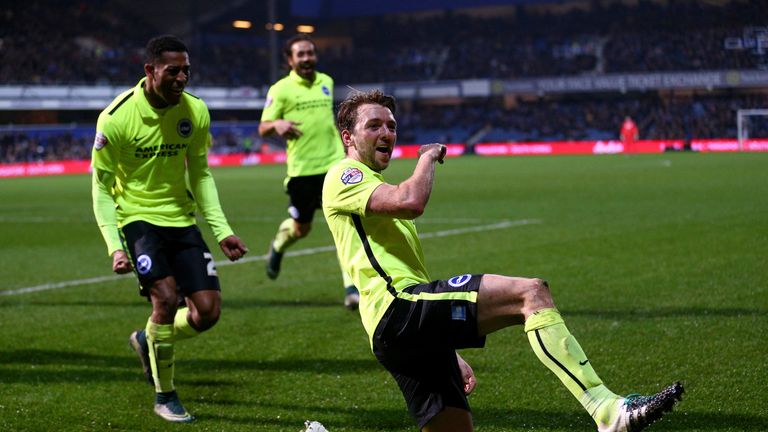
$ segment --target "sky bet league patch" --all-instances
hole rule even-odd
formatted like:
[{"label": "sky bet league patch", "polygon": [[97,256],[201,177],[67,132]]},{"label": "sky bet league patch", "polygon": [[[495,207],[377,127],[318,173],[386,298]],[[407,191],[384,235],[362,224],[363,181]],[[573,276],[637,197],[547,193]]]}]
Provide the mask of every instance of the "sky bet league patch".
[{"label": "sky bet league patch", "polygon": [[356,184],[361,182],[363,178],[363,174],[361,170],[354,167],[349,168],[345,169],[340,178],[343,184],[349,185],[350,184]]},{"label": "sky bet league patch", "polygon": [[102,148],[108,144],[108,141],[105,135],[101,132],[97,132],[95,136],[94,143],[94,147],[97,151],[102,149]]}]

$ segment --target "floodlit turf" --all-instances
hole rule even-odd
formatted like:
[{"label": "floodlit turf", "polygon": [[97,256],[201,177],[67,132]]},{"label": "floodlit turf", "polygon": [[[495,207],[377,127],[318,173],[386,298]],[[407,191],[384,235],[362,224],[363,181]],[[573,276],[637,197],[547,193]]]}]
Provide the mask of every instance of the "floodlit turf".
[{"label": "floodlit turf", "polygon": [[[768,154],[665,154],[661,155],[497,158],[466,157],[450,159],[437,169],[436,186],[426,213],[418,222],[431,275],[438,279],[474,271],[541,277],[549,280],[563,317],[607,385],[619,393],[649,393],[680,379],[688,390],[677,410],[650,429],[657,431],[768,431],[768,348]],[[89,177],[77,176],[0,180],[0,302],[0,431],[186,430],[191,431],[299,431],[305,419],[321,421],[330,431],[414,431],[395,383],[375,361],[357,315],[343,309],[341,281],[330,236],[319,213],[313,233],[291,250],[311,253],[285,258],[281,276],[273,282],[265,277],[262,257],[278,224],[286,215],[281,184],[284,166],[215,169],[223,206],[234,228],[250,247],[249,262],[219,267],[224,299],[221,323],[205,335],[177,345],[177,387],[183,403],[198,419],[193,425],[170,425],[152,414],[153,395],[127,342],[130,331],[143,326],[151,308],[137,293],[133,277],[111,278],[110,261],[91,213]],[[477,431],[593,431],[589,416],[533,354],[520,327],[492,334],[485,349],[462,352],[478,376],[479,386],[471,398]],[[405,179],[416,161],[400,159],[385,174],[393,182]],[[202,227],[211,246],[215,246],[207,227]]]}]

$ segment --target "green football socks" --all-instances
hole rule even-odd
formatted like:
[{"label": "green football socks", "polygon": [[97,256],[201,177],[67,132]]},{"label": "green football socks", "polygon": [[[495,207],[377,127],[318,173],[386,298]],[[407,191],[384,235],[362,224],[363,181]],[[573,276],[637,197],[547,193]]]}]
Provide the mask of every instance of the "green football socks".
[{"label": "green football socks", "polygon": [[164,325],[155,323],[148,319],[147,325],[145,330],[148,344],[150,362],[156,390],[157,393],[174,391],[173,377],[174,379],[174,345],[173,345],[175,333],[174,325],[170,324]]},{"label": "green football socks", "polygon": [[299,239],[295,236],[294,227],[294,221],[291,217],[283,221],[280,225],[276,236],[273,243],[273,246],[276,252],[282,253],[289,247]]},{"label": "green football socks", "polygon": [[200,332],[193,328],[189,322],[187,316],[189,311],[188,307],[183,307],[178,309],[174,319],[174,323],[175,335],[174,342],[186,339],[192,338],[200,334]]},{"label": "green football socks", "polygon": [[589,413],[597,424],[609,423],[616,414],[616,404],[622,398],[609,390],[595,372],[588,358],[576,340],[571,334],[565,325],[560,313],[555,309],[550,308],[537,311],[526,320],[525,329],[530,343],[539,360],[551,370]]}]

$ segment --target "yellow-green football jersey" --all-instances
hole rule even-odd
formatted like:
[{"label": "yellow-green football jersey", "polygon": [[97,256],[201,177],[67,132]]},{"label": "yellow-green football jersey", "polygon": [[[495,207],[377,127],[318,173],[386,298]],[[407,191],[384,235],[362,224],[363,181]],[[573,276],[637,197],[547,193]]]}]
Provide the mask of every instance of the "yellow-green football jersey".
[{"label": "yellow-green football jersey", "polygon": [[[218,241],[232,233],[221,210],[213,181],[207,163],[207,152],[211,142],[209,130],[211,120],[204,101],[185,92],[178,104],[162,109],[152,108],[144,94],[144,78],[135,87],[120,94],[99,116],[92,156],[92,169],[114,173],[115,182],[110,191],[116,206],[117,225],[121,227],[138,219],[161,226],[188,226],[195,223],[195,213],[199,204]],[[198,189],[193,188],[199,202],[188,188],[186,173]]]},{"label": "yellow-green football jersey", "polygon": [[335,126],[333,107],[333,96],[334,82],[330,76],[316,71],[315,80],[311,82],[298,75],[294,70],[270,87],[260,121],[271,121],[282,119],[300,123],[297,127],[303,134],[299,137],[287,141],[287,177],[307,176],[326,173],[330,166],[344,157],[344,151],[340,136]]},{"label": "yellow-green football jersey", "polygon": [[330,169],[325,178],[322,197],[324,214],[335,243],[342,268],[349,275],[360,292],[359,309],[363,324],[370,337],[372,337],[378,322],[396,296],[407,298],[411,295],[400,292],[410,286],[431,281],[425,266],[421,244],[413,221],[393,218],[388,216],[366,214],[366,206],[371,195],[384,181],[382,176],[362,163],[346,157]]}]

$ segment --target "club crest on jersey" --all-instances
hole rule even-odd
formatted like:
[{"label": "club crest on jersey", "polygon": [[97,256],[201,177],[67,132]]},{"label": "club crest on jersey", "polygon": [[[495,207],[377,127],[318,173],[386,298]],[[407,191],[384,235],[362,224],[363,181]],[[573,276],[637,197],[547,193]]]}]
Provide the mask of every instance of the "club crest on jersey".
[{"label": "club crest on jersey", "polygon": [[330,91],[328,87],[324,85],[321,86],[322,91],[326,96],[330,96]]},{"label": "club crest on jersey", "polygon": [[345,169],[340,178],[343,183],[348,185],[351,184],[356,184],[361,182],[363,178],[363,173],[360,169],[353,167]]},{"label": "club crest on jersey", "polygon": [[139,274],[144,275],[148,274],[151,270],[152,266],[152,260],[147,254],[142,254],[137,258],[136,263],[136,269]]},{"label": "club crest on jersey", "polygon": [[192,134],[193,128],[192,122],[188,119],[180,119],[177,125],[177,131],[180,136],[184,138],[188,137]]},{"label": "club crest on jersey", "polygon": [[94,147],[97,151],[102,149],[102,148],[108,144],[108,140],[106,136],[101,132],[97,132],[95,136],[94,143]]},{"label": "club crest on jersey", "polygon": [[448,280],[448,284],[452,286],[457,288],[462,286],[469,282],[472,277],[472,275],[468,274],[464,274],[466,275],[456,276]]}]

